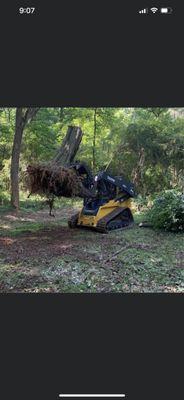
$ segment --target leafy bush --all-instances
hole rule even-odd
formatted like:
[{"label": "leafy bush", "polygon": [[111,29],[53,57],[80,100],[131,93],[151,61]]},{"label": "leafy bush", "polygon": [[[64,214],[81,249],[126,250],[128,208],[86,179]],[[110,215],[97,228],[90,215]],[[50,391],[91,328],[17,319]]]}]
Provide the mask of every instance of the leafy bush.
[{"label": "leafy bush", "polygon": [[184,195],[174,190],[168,190],[163,193],[159,196],[155,198],[152,208],[148,211],[147,216],[149,220],[155,229],[156,228],[163,229],[167,231],[180,232],[184,229]]},{"label": "leafy bush", "polygon": [[139,196],[138,194],[136,198],[135,196],[134,203],[136,211],[143,211],[147,209],[148,203],[148,199],[147,197],[143,197],[140,193]]},{"label": "leafy bush", "polygon": [[3,191],[1,185],[0,186],[0,207],[5,205],[9,204],[10,198],[9,194],[5,191]]}]

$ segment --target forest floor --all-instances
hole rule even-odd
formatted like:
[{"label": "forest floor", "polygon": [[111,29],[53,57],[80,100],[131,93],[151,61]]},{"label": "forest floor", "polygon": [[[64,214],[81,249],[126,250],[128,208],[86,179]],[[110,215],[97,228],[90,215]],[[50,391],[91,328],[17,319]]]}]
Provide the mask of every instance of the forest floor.
[{"label": "forest floor", "polygon": [[107,235],[84,229],[69,229],[67,225],[68,218],[77,211],[77,206],[63,204],[65,205],[55,211],[55,218],[48,216],[48,208],[36,210],[23,209],[17,217],[11,209],[2,208],[0,214],[0,292],[45,292],[76,293],[87,292],[91,293],[104,292],[184,292],[184,266],[183,235],[156,231],[149,228],[139,228],[138,223],[145,218],[142,214],[135,215],[135,225],[130,229],[113,231]]}]

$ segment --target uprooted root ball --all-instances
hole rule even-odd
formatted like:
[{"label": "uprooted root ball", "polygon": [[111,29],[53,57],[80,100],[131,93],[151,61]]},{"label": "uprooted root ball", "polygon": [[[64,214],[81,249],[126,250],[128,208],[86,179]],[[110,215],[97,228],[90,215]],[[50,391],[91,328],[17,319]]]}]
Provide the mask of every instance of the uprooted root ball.
[{"label": "uprooted root ball", "polygon": [[26,180],[26,185],[29,190],[31,194],[47,195],[54,195],[58,197],[72,197],[76,196],[83,197],[85,194],[86,189],[84,187],[81,179],[72,168],[61,167],[54,165],[43,165],[30,165],[27,167]]}]

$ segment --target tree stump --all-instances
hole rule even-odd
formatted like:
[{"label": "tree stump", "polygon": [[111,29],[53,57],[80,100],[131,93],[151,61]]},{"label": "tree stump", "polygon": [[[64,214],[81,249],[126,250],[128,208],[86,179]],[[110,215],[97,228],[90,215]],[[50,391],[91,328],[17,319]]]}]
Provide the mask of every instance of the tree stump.
[{"label": "tree stump", "polygon": [[63,140],[60,148],[57,154],[53,160],[52,159],[51,163],[64,166],[66,167],[70,165],[74,160],[76,154],[79,148],[82,139],[83,133],[80,127],[70,126],[69,125],[66,135]]}]

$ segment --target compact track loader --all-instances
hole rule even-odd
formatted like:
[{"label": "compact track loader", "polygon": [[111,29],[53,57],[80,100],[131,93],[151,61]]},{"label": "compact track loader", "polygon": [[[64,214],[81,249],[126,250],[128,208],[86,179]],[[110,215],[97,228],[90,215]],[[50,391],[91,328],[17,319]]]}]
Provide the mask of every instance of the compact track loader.
[{"label": "compact track loader", "polygon": [[132,183],[128,182],[122,177],[109,175],[106,171],[99,172],[94,178],[88,166],[84,163],[76,162],[71,167],[75,169],[77,173],[81,176],[83,184],[90,192],[90,196],[84,198],[83,207],[81,211],[72,216],[68,222],[69,228],[84,227],[92,228],[99,232],[106,233],[111,230],[124,228],[133,223],[133,216],[131,210],[131,198],[135,196],[134,188]]}]

